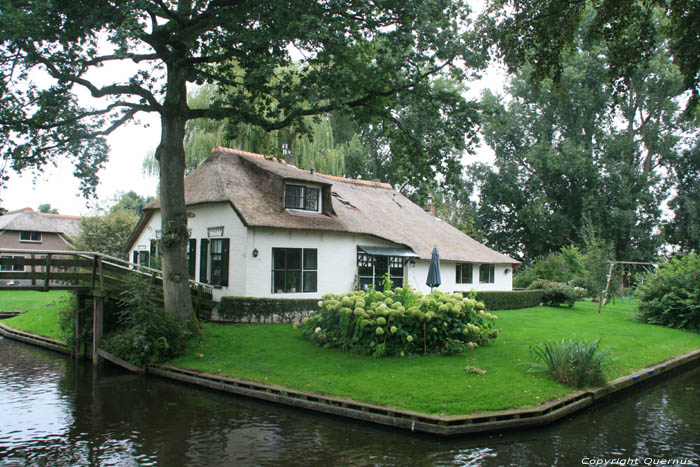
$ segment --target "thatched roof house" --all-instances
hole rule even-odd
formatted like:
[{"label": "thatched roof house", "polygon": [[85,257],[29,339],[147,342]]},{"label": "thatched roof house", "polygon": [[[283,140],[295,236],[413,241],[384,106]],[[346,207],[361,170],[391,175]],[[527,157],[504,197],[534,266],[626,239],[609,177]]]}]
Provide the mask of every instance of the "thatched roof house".
[{"label": "thatched roof house", "polygon": [[[222,213],[217,219],[223,219],[227,210],[236,218],[235,226],[227,226],[223,232],[239,232],[244,236],[235,241],[241,251],[235,261],[249,262],[251,254],[262,253],[271,261],[276,253],[269,249],[305,248],[303,238],[313,238],[318,242],[330,238],[351,256],[343,264],[351,266],[351,271],[344,271],[343,289],[352,288],[352,277],[368,275],[366,256],[371,256],[373,281],[378,273],[393,268],[391,275],[398,276],[403,270],[403,280],[419,288],[419,278],[412,279],[410,272],[416,272],[430,260],[432,250],[437,245],[442,260],[455,270],[456,264],[498,265],[506,276],[518,262],[481,244],[412,202],[388,184],[330,176],[296,168],[281,161],[256,154],[224,148],[216,148],[205,162],[185,178],[185,200],[190,212],[189,227],[196,230],[207,208]],[[148,238],[157,238],[159,229],[159,198],[147,205],[129,244],[131,251],[138,251],[139,240],[144,251],[144,235],[149,227],[153,234]],[[270,270],[269,261],[264,273],[273,283],[276,269]],[[273,293],[287,288],[269,285],[260,289]],[[471,278],[463,277],[461,283],[479,288]],[[238,295],[248,295],[249,287],[243,284]],[[451,279],[451,290],[457,290],[456,276]],[[511,274],[506,285],[499,284],[499,289],[510,288]],[[337,251],[331,250],[329,254],[337,264]],[[251,270],[247,267],[244,282],[248,282]],[[318,255],[319,269],[323,260],[319,247]],[[391,264],[391,258],[404,258],[401,264],[396,260]],[[404,268],[406,261],[411,261],[411,268]],[[208,230],[202,237],[213,238]],[[288,240],[282,240],[285,232]]]},{"label": "thatched roof house", "polygon": [[29,249],[58,250],[66,250],[71,248],[71,244],[80,234],[81,230],[80,223],[81,217],[34,212],[30,207],[20,210],[8,212],[0,217],[0,248]]}]

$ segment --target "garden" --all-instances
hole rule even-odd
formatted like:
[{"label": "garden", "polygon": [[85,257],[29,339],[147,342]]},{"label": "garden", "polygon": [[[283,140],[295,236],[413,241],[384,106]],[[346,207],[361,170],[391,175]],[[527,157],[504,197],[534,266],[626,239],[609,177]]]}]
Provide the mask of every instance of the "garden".
[{"label": "garden", "polygon": [[[407,289],[359,292],[325,296],[304,323],[296,326],[286,323],[229,325],[204,322],[200,335],[191,338],[168,363],[179,367],[424,413],[452,415],[531,406],[571,393],[575,387],[596,385],[700,348],[698,295],[700,259],[693,254],[670,261],[639,287],[637,298],[616,301],[600,309],[597,302],[580,299],[570,306],[544,306],[505,310],[485,310],[482,303],[469,296],[438,293],[423,295]],[[39,334],[67,338],[58,324],[71,306],[66,294],[22,296],[25,292],[3,292],[0,311],[41,299],[35,308],[3,324]],[[125,347],[130,339],[139,339],[155,350],[161,341],[160,356],[173,354],[163,352],[162,326],[152,323],[135,331],[117,334]],[[567,371],[584,354],[595,367],[582,369],[580,375],[591,375],[591,379],[557,375],[556,361]],[[131,307],[139,308],[138,297],[132,297]]]}]

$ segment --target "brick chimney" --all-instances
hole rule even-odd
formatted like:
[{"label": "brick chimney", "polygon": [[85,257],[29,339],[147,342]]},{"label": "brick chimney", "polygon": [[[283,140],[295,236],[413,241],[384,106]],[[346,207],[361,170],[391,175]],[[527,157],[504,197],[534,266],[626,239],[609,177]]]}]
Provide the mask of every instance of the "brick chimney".
[{"label": "brick chimney", "polygon": [[432,195],[428,195],[427,202],[424,206],[424,211],[427,212],[432,215],[435,216],[436,211],[436,207],[434,203],[433,205],[433,200]]}]

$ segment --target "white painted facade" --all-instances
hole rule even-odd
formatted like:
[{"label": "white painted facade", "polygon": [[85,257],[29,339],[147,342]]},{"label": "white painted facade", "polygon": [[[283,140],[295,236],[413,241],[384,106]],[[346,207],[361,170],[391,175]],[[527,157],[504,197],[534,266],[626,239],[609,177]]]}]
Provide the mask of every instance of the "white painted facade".
[{"label": "white painted facade", "polygon": [[[195,269],[195,279],[200,280],[201,240],[210,238],[210,228],[223,227],[223,238],[228,238],[230,242],[229,256],[228,287],[214,287],[214,300],[219,300],[223,296],[239,296],[293,298],[318,298],[327,293],[341,293],[353,290],[357,274],[357,246],[395,247],[400,246],[373,236],[340,232],[327,232],[315,230],[295,230],[245,226],[229,203],[213,203],[188,207],[188,225],[191,239],[197,239]],[[317,291],[312,293],[273,293],[272,248],[311,248],[317,250]],[[495,264],[494,283],[481,283],[479,279],[479,263],[473,266],[473,279],[471,284],[456,284],[455,262],[441,260],[441,272],[442,284],[437,290],[445,292],[479,290],[512,290],[512,264]],[[431,292],[425,284],[428,272],[429,261],[416,259],[408,262],[404,268],[404,281],[413,288],[425,292]],[[133,251],[149,251],[150,240],[159,238],[161,227],[160,211],[155,211],[133,244],[129,258],[133,257]]]}]

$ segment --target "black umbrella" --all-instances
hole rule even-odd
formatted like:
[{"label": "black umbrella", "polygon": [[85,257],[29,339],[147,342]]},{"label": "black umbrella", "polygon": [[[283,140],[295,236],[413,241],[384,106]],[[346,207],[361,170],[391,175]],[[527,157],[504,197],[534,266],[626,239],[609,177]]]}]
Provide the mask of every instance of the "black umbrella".
[{"label": "black umbrella", "polygon": [[439,251],[436,245],[433,250],[427,278],[426,283],[431,289],[441,286],[440,262]]}]

